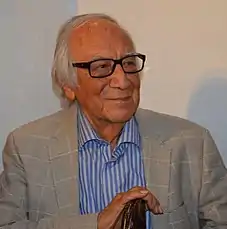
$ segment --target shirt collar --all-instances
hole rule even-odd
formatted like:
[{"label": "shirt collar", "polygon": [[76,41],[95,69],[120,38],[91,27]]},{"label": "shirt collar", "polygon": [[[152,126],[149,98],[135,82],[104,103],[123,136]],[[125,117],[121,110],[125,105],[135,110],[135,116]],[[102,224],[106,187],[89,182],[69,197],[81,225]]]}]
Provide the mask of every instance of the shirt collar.
[{"label": "shirt collar", "polygon": [[[96,141],[103,141],[96,133],[95,131],[90,124],[88,120],[81,110],[78,105],[77,119],[78,121],[78,140],[79,148],[83,146],[88,142],[93,140]],[[123,129],[119,138],[117,146],[118,145],[122,143],[132,143],[140,147],[140,137],[138,124],[136,119],[134,115],[129,121],[127,121]]]},{"label": "shirt collar", "polygon": [[84,144],[90,141],[95,140],[101,140],[98,136],[95,131],[90,124],[88,120],[79,107],[78,105],[77,111],[78,110],[77,114],[78,132],[78,140],[79,148],[83,146],[84,146]]}]

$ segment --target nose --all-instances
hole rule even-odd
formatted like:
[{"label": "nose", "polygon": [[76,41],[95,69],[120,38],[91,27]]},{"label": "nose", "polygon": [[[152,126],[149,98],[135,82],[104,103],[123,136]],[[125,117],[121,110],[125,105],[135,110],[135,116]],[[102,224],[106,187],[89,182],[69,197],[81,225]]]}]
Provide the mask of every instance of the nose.
[{"label": "nose", "polygon": [[122,65],[117,65],[113,73],[110,77],[111,78],[110,81],[110,86],[114,88],[118,88],[124,90],[122,89],[127,89],[130,85],[130,80],[128,79],[128,75],[124,72],[121,66]]}]

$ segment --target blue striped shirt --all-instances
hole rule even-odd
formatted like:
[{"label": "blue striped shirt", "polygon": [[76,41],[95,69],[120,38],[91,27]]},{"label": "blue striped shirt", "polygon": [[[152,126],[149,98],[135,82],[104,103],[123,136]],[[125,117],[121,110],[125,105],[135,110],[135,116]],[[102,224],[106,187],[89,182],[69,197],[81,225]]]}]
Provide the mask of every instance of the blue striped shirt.
[{"label": "blue striped shirt", "polygon": [[[135,117],[133,117],[125,124],[118,141],[116,148],[112,152],[110,144],[98,136],[83,113],[78,108],[78,138],[79,158],[80,204],[80,210],[81,214],[97,213],[103,210],[118,193],[125,192],[135,186],[146,186],[143,162],[141,156],[141,147],[140,136],[137,123]],[[147,217],[147,228],[151,228],[150,215],[148,212]]]}]

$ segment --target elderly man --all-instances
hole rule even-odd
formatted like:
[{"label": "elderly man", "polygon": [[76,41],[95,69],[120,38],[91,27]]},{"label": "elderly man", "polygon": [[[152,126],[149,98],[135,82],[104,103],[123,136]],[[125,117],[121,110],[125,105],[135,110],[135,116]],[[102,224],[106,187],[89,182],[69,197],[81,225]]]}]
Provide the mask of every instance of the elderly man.
[{"label": "elderly man", "polygon": [[9,135],[3,153],[4,171],[1,177],[0,196],[0,228],[7,229],[17,228],[44,229],[56,228],[95,229],[112,229],[121,211],[127,202],[133,199],[145,199],[148,208],[155,214],[147,213],[147,228],[161,229],[176,228],[183,229],[213,228],[222,229],[227,228],[227,174],[219,153],[208,131],[188,121],[146,110],[138,109],[140,94],[140,73],[143,69],[146,57],[136,51],[130,35],[110,16],[99,14],[88,14],[74,17],[62,26],[58,36],[52,72],[54,88],[68,101],[69,108],[18,128]]}]

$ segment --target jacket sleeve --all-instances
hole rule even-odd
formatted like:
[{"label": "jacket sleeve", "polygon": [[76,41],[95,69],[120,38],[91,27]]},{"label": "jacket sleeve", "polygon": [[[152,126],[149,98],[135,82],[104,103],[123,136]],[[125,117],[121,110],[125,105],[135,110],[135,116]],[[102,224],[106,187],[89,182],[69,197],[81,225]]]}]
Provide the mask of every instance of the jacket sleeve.
[{"label": "jacket sleeve", "polygon": [[10,134],[7,139],[3,152],[3,162],[4,170],[0,176],[0,229],[65,229],[97,229],[97,214],[83,215],[73,215],[66,217],[52,217],[44,218],[37,222],[31,221],[29,220],[28,209],[28,200],[26,195],[27,189],[26,173],[24,169],[23,163],[20,157],[20,155],[14,142],[13,134]]},{"label": "jacket sleeve", "polygon": [[210,228],[223,229],[227,229],[227,172],[220,154],[213,139],[208,131],[206,131],[205,134],[203,148],[203,156],[202,179],[199,207],[199,211],[200,227],[206,229]]}]

